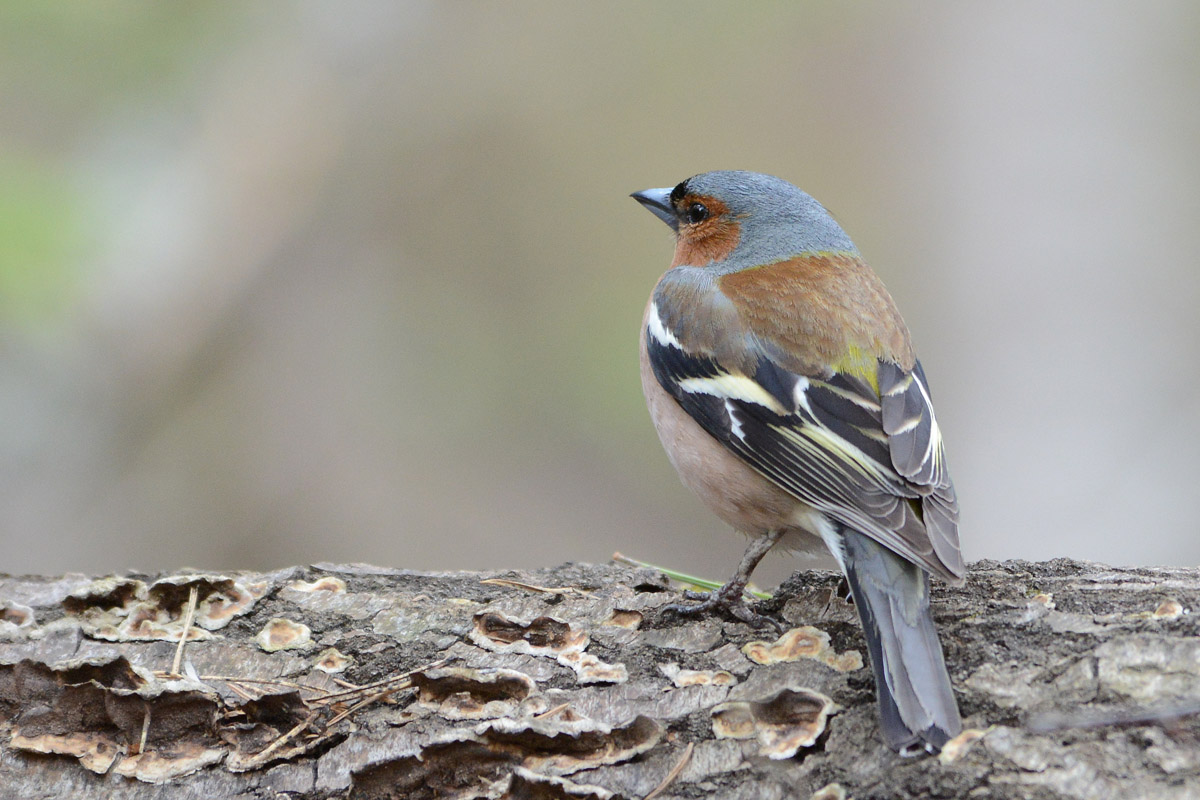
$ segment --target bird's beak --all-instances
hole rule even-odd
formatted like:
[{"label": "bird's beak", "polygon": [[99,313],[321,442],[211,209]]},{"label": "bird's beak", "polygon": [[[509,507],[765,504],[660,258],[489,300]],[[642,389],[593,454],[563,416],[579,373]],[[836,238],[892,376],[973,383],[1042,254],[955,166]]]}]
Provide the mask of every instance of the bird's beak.
[{"label": "bird's beak", "polygon": [[674,208],[670,202],[672,187],[651,189],[632,193],[631,197],[639,202],[674,230],[678,231],[678,218]]}]

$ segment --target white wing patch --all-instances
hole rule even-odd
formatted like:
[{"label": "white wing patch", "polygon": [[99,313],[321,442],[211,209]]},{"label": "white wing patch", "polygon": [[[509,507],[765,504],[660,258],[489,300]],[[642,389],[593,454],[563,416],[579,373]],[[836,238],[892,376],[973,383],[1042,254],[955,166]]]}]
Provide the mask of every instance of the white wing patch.
[{"label": "white wing patch", "polygon": [[651,303],[647,327],[650,334],[659,344],[669,347],[674,347],[682,351],[683,347],[673,333],[664,326],[660,317],[657,305],[652,301]]},{"label": "white wing patch", "polygon": [[796,408],[805,410],[812,417],[812,411],[806,393],[810,386],[810,382],[808,378],[798,374],[798,379],[793,390],[793,398]]},{"label": "white wing patch", "polygon": [[789,413],[775,397],[754,380],[744,376],[723,372],[715,376],[686,378],[678,382],[678,387],[683,391],[693,394],[705,394],[715,397],[752,403],[761,406],[781,415]]},{"label": "white wing patch", "polygon": [[742,423],[735,415],[736,409],[731,400],[726,399],[724,404],[729,421],[731,434],[744,442],[745,436]]},{"label": "white wing patch", "polygon": [[940,466],[941,458],[943,450],[940,430],[928,390],[922,381],[913,376],[922,395],[926,411],[929,415],[931,428],[928,447],[926,451],[926,459],[932,460],[934,464]]}]

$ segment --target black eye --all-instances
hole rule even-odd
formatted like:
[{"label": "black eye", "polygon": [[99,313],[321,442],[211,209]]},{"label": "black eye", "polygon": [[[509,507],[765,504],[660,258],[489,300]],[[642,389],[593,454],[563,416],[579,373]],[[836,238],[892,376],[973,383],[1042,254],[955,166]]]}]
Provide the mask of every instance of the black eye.
[{"label": "black eye", "polygon": [[702,203],[694,202],[689,205],[685,212],[686,221],[690,224],[696,224],[701,222],[708,218],[709,214],[708,210]]}]

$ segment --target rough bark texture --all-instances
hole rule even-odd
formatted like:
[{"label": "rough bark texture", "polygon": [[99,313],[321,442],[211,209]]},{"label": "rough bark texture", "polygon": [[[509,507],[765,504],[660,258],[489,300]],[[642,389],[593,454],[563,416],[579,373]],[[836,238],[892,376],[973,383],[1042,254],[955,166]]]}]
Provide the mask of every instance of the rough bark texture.
[{"label": "rough bark texture", "polygon": [[[644,798],[680,767],[659,798],[1200,798],[1200,633],[1193,610],[1200,601],[1200,571],[1184,569],[1117,569],[1072,561],[976,563],[964,589],[936,588],[935,614],[968,731],[943,757],[901,759],[881,746],[860,628],[838,575],[798,573],[763,607],[790,631],[783,635],[720,619],[681,620],[656,611],[678,594],[654,571],[570,564],[537,572],[425,573],[333,564],[265,573],[0,578],[0,798],[85,798]],[[175,675],[176,643],[186,628],[188,640]]]}]

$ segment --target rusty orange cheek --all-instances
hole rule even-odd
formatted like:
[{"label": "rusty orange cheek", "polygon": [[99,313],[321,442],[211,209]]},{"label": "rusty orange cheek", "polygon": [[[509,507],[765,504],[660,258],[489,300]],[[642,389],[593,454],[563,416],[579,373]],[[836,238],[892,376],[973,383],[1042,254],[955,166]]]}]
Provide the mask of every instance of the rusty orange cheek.
[{"label": "rusty orange cheek", "polygon": [[735,221],[727,219],[714,219],[697,226],[689,226],[681,229],[676,246],[672,267],[683,264],[701,266],[725,259],[737,246],[740,240],[740,225]]}]

